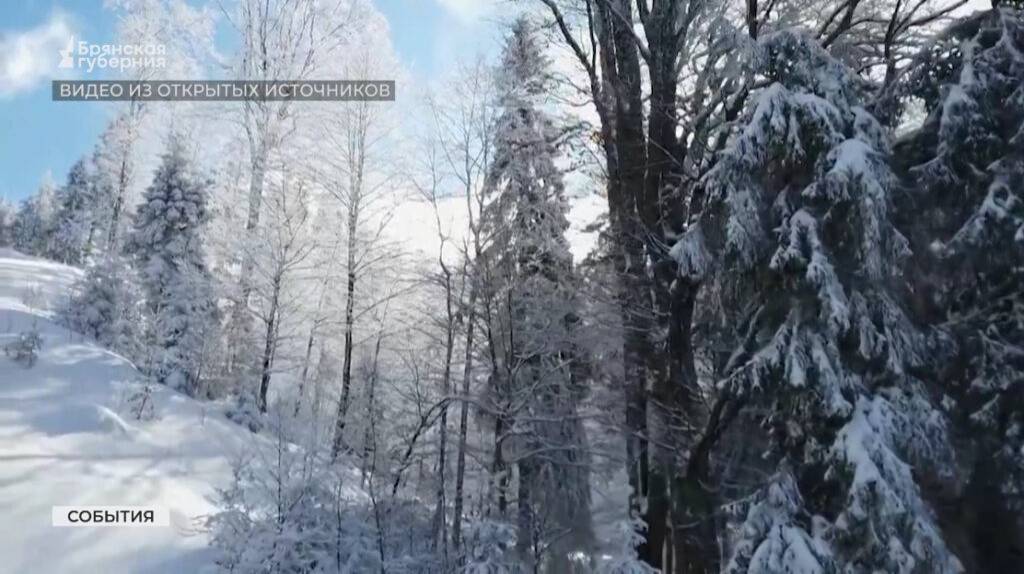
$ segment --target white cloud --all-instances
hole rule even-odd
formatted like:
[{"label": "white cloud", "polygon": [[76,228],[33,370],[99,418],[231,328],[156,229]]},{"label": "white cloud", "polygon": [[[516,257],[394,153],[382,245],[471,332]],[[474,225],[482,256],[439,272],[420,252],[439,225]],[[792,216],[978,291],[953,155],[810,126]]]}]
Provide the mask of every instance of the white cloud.
[{"label": "white cloud", "polygon": [[498,0],[435,0],[445,11],[451,14],[464,23],[471,23],[488,14],[495,8]]},{"label": "white cloud", "polygon": [[72,40],[73,32],[67,19],[61,13],[55,13],[48,21],[37,27],[23,31],[4,34],[0,39],[0,97],[8,97],[30,90],[43,81],[54,76],[60,61],[59,51],[65,49]]}]

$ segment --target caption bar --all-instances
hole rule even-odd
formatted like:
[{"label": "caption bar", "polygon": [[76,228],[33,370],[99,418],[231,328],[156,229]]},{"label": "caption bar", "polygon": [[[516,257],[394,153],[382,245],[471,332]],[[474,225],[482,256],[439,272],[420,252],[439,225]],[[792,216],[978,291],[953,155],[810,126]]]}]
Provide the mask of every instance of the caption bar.
[{"label": "caption bar", "polygon": [[308,101],[395,101],[395,80],[323,80],[301,81],[180,81],[172,80],[150,81],[109,80],[54,80],[52,84],[52,101]]},{"label": "caption bar", "polygon": [[166,527],[170,525],[169,511],[165,508],[144,506],[54,506],[52,510],[52,522],[54,527]]}]

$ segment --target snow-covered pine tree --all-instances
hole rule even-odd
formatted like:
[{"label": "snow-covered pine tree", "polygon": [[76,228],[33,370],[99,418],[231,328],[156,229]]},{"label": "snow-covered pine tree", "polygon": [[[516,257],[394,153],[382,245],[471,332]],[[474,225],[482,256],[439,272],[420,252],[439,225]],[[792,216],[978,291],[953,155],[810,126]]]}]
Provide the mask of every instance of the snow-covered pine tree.
[{"label": "snow-covered pine tree", "polygon": [[216,301],[214,287],[206,267],[189,263],[181,263],[167,286],[165,303],[155,323],[157,339],[163,350],[158,376],[163,383],[193,395],[205,394],[206,388],[200,388],[204,368],[210,365],[211,353],[215,348],[218,329]]},{"label": "snow-covered pine tree", "polygon": [[590,543],[589,480],[584,432],[577,414],[577,404],[584,390],[580,366],[583,362],[574,333],[579,320],[574,313],[576,282],[565,232],[568,228],[562,175],[556,165],[558,130],[544,106],[549,87],[548,60],[543,52],[539,36],[527,19],[516,20],[503,52],[501,69],[497,78],[500,115],[496,124],[494,160],[485,185],[486,202],[480,223],[489,243],[483,256],[490,271],[489,300],[494,304],[489,313],[493,363],[491,385],[500,425],[511,425],[496,432],[497,449],[509,448],[503,455],[516,461],[518,491],[517,546],[520,557],[527,562],[547,562],[554,571],[565,571],[568,552],[584,549]]},{"label": "snow-covered pine tree", "polygon": [[908,192],[898,206],[915,254],[913,275],[922,315],[949,336],[932,354],[936,371],[964,444],[960,457],[968,473],[963,506],[976,509],[977,517],[958,520],[971,540],[972,556],[965,556],[970,571],[997,572],[1015,570],[1024,551],[1024,395],[1024,10],[1004,8],[976,14],[953,25],[913,64],[904,95],[921,99],[927,115],[921,127],[903,137],[894,150],[906,177]]},{"label": "snow-covered pine tree", "polygon": [[147,310],[151,318],[150,333],[153,356],[146,362],[157,380],[190,393],[196,393],[208,342],[214,339],[216,308],[212,284],[206,261],[202,231],[209,218],[207,207],[207,182],[194,173],[180,136],[172,136],[151,184],[146,190],[135,219],[135,226],[127,247],[136,262]]},{"label": "snow-covered pine tree", "polygon": [[66,264],[79,265],[90,254],[96,228],[95,212],[96,202],[92,178],[85,160],[80,158],[72,167],[68,174],[67,182],[59,191],[58,196],[59,206],[57,210],[53,245],[49,256]]},{"label": "snow-covered pine tree", "polygon": [[51,177],[47,175],[34,195],[21,203],[15,222],[15,247],[24,253],[42,256],[46,256],[50,251],[53,240],[57,206],[56,190]]},{"label": "snow-covered pine tree", "polygon": [[615,545],[608,554],[600,556],[600,562],[596,570],[596,574],[658,574],[659,570],[655,569],[639,558],[637,548],[643,544],[642,532],[647,527],[642,524],[636,524],[636,520],[623,520],[614,525],[614,535],[610,538],[610,542]]},{"label": "snow-covered pine tree", "polygon": [[782,31],[761,37],[752,64],[768,85],[753,100],[737,132],[703,182],[708,200],[701,217],[672,249],[685,279],[706,281],[720,299],[722,322],[739,326],[717,391],[760,417],[772,438],[770,479],[736,508],[743,521],[731,541],[726,573],[901,572],[955,573],[963,568],[948,547],[920,484],[924,477],[948,479],[952,455],[943,415],[933,407],[915,371],[927,360],[926,339],[903,310],[901,264],[909,253],[907,241],[893,226],[891,208],[895,179],[888,165],[889,144],[880,124],[860,105],[864,86],[853,73],[800,31]]},{"label": "snow-covered pine tree", "polygon": [[5,198],[0,198],[0,247],[8,247],[14,244],[15,225],[17,212],[15,206]]},{"label": "snow-covered pine tree", "polygon": [[73,330],[92,337],[105,346],[137,361],[141,358],[142,322],[141,296],[138,287],[138,282],[133,270],[123,258],[113,254],[106,254],[102,259],[88,269],[83,277],[76,285],[70,303],[63,313],[63,319]]}]

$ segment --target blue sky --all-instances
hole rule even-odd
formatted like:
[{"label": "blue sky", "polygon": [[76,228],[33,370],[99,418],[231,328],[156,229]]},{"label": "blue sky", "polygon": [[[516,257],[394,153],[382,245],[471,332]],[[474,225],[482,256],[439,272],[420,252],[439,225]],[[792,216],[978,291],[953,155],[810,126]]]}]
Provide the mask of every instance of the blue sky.
[{"label": "blue sky", "polygon": [[[65,45],[69,36],[95,43],[111,42],[116,22],[114,14],[104,7],[104,0],[22,0],[0,4],[0,196],[16,201],[33,193],[48,170],[58,183],[62,182],[68,169],[76,159],[90,152],[110,113],[106,106],[93,102],[51,102],[50,81],[57,74],[58,50]],[[372,0],[390,23],[394,48],[414,79],[422,80],[445,72],[450,61],[457,56],[468,56],[477,51],[492,52],[498,42],[489,12],[496,0]]]}]

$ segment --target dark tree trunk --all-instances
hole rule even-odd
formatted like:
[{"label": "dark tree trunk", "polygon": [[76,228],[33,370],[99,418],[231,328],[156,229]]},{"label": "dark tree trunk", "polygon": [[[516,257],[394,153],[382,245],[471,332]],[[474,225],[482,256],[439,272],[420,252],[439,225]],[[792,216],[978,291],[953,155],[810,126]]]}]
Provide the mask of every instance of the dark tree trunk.
[{"label": "dark tree trunk", "polygon": [[261,367],[261,379],[257,405],[261,413],[265,413],[267,409],[267,396],[271,380],[271,370],[276,340],[276,323],[278,311],[281,281],[280,277],[274,277],[271,305],[266,325],[265,343]]},{"label": "dark tree trunk", "polygon": [[356,275],[351,266],[354,265],[354,255],[349,254],[350,265],[348,275],[346,293],[345,328],[342,379],[342,389],[337,412],[335,430],[332,445],[331,458],[335,459],[345,448],[344,436],[348,406],[350,401],[353,344],[354,308],[354,293],[356,282]]},{"label": "dark tree trunk", "polygon": [[518,474],[517,517],[517,532],[516,547],[517,553],[525,566],[527,572],[536,571],[535,559],[533,546],[535,533],[534,512],[531,501],[534,478],[534,464],[531,460],[525,459],[517,462]]},{"label": "dark tree trunk", "polygon": [[357,276],[354,268],[355,264],[354,241],[351,234],[354,226],[350,215],[350,231],[346,293],[345,322],[342,377],[342,388],[336,418],[335,431],[332,443],[331,459],[335,459],[345,447],[344,434],[351,389],[352,355],[353,355],[354,301]]},{"label": "dark tree trunk", "polygon": [[[717,562],[717,543],[679,555],[670,536],[684,527],[673,523],[672,500],[679,489],[674,486],[684,472],[679,464],[695,437],[679,433],[678,428],[700,428],[704,417],[694,400],[699,394],[690,339],[690,329],[697,288],[672,291],[675,270],[662,246],[672,242],[665,230],[677,233],[685,228],[689,188],[681,187],[681,178],[672,177],[681,170],[685,152],[677,139],[677,67],[680,50],[691,24],[703,9],[699,4],[667,0],[633,3],[628,0],[596,0],[586,3],[588,23],[598,48],[599,69],[575,40],[555,0],[541,0],[551,11],[566,43],[573,49],[590,78],[590,87],[600,121],[608,178],[607,184],[612,260],[620,279],[618,301],[623,333],[623,363],[629,481],[633,492],[629,507],[635,517],[643,510],[648,529],[639,550],[640,558],[657,569],[667,565],[677,572],[694,571],[690,565]],[[644,57],[650,80],[649,115],[645,118],[639,41],[632,27],[639,9],[645,40]],[[672,448],[651,448],[650,439]],[[656,270],[653,280],[647,274],[648,266]],[[681,504],[691,498],[679,496]],[[709,561],[701,552],[716,558]]]}]

